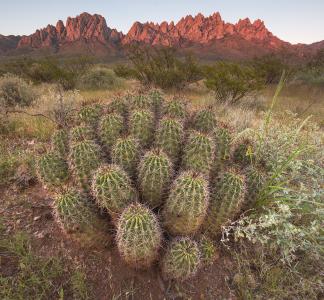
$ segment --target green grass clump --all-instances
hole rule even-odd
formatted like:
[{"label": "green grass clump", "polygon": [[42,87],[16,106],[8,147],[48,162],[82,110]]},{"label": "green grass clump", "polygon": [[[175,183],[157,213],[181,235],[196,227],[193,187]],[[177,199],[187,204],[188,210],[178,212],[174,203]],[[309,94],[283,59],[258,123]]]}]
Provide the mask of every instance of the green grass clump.
[{"label": "green grass clump", "polygon": [[158,149],[154,149],[154,150],[147,152],[142,159],[139,166],[139,184],[143,199],[148,206],[152,208],[155,208],[161,205],[167,188],[171,180],[172,172],[172,166],[170,161],[166,154]]},{"label": "green grass clump", "polygon": [[164,114],[168,117],[178,119],[183,122],[187,119],[188,115],[187,108],[186,110],[186,105],[180,100],[173,100],[171,101],[166,103],[166,105],[164,109]]},{"label": "green grass clump", "polygon": [[194,117],[193,124],[194,129],[198,131],[200,131],[204,133],[210,133],[215,127],[217,122],[215,116],[214,112],[210,109],[206,109],[198,111]]},{"label": "green grass clump", "polygon": [[186,237],[178,238],[172,241],[167,251],[162,259],[161,267],[163,276],[166,279],[174,279],[179,281],[183,281],[195,275],[201,263],[200,254],[198,246],[196,242]]},{"label": "green grass clump", "polygon": [[71,147],[69,158],[69,162],[70,166],[74,173],[76,180],[81,187],[88,193],[90,186],[93,172],[99,167],[102,161],[101,158],[101,154],[100,149],[98,145],[91,141],[84,141],[82,142],[76,143],[73,145]]},{"label": "green grass clump", "polygon": [[45,183],[43,184],[48,184],[54,186],[59,186],[63,184],[67,180],[69,175],[68,168],[67,164],[61,156],[55,152],[49,152],[39,158],[38,163],[38,172],[40,179]]},{"label": "green grass clump", "polygon": [[209,235],[213,237],[217,236],[221,231],[221,227],[225,225],[230,221],[234,219],[240,211],[243,205],[246,190],[245,185],[245,177],[235,170],[230,168],[228,171],[224,172],[215,184],[212,193],[210,200],[210,204],[205,224],[205,228]]},{"label": "green grass clump", "polygon": [[52,149],[53,151],[58,153],[61,157],[66,158],[68,154],[68,142],[69,144],[68,134],[66,130],[61,129],[54,132],[52,136]]},{"label": "green grass clump", "polygon": [[54,203],[54,210],[56,218],[63,231],[69,234],[73,234],[75,238],[84,243],[100,242],[104,242],[104,233],[107,228],[107,223],[99,216],[97,208],[87,199],[78,192],[74,190],[70,190],[58,196]]},{"label": "green grass clump", "polygon": [[141,146],[145,148],[150,145],[153,141],[154,133],[154,118],[153,113],[147,110],[136,110],[131,113],[129,120],[129,126],[130,134],[134,136],[139,142]]},{"label": "green grass clump", "polygon": [[93,130],[93,129],[88,126],[84,126],[80,125],[82,126],[77,126],[71,129],[70,132],[70,144],[75,143],[90,140],[88,141],[95,140],[95,134]]},{"label": "green grass clump", "polygon": [[138,196],[136,190],[133,188],[130,180],[126,173],[117,165],[106,165],[97,170],[93,178],[92,187],[92,191],[95,196],[97,204],[102,208],[106,209],[110,214],[113,218],[120,215],[125,208],[130,204],[138,200]]},{"label": "green grass clump", "polygon": [[156,146],[166,153],[169,157],[173,163],[176,163],[179,159],[181,148],[183,144],[184,132],[183,126],[180,122],[175,119],[167,118],[161,119],[161,121],[157,130],[156,137]]},{"label": "green grass clump", "polygon": [[208,177],[212,167],[214,156],[214,146],[211,138],[207,135],[203,133],[197,132],[192,132],[189,136],[184,149],[184,153],[182,163],[183,168],[186,170],[190,170],[202,173]]},{"label": "green grass clump", "polygon": [[182,173],[175,181],[171,189],[170,194],[164,206],[162,214],[163,214],[164,225],[171,234],[176,235],[190,235],[196,233],[203,222],[207,212],[209,200],[208,182],[200,175],[190,171]]},{"label": "green grass clump", "polygon": [[101,112],[101,108],[99,105],[95,105],[93,106],[84,106],[84,107],[80,109],[78,116],[80,121],[84,124],[88,126],[90,126],[94,128],[96,127],[100,118]]},{"label": "green grass clump", "polygon": [[118,250],[125,261],[130,265],[136,268],[148,268],[158,257],[158,251],[161,245],[162,240],[162,236],[159,224],[154,214],[147,208],[141,204],[137,203],[138,204],[133,204],[126,208],[119,219],[117,227],[117,235],[116,235]]},{"label": "green grass clump", "polygon": [[124,121],[122,116],[115,113],[112,113],[107,115],[100,121],[99,128],[99,132],[100,138],[107,151],[110,152],[111,148],[123,132],[125,130]]},{"label": "green grass clump", "polygon": [[130,136],[117,139],[116,144],[113,146],[111,154],[113,163],[121,166],[128,174],[131,178],[135,178],[137,173],[137,166],[139,162],[140,158],[140,147],[138,141]]}]

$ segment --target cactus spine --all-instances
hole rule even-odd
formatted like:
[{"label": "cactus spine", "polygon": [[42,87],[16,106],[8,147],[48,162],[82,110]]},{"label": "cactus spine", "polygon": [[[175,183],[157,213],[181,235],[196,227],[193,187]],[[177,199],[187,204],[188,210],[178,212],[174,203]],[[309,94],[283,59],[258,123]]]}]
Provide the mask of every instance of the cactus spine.
[{"label": "cactus spine", "polygon": [[52,136],[52,150],[60,155],[62,158],[66,158],[68,154],[68,135],[66,131],[62,129],[54,132],[54,133]]},{"label": "cactus spine", "polygon": [[159,224],[154,214],[146,207],[137,203],[131,205],[124,210],[118,222],[117,229],[117,234],[116,236],[118,249],[121,255],[126,262],[136,268],[148,268],[158,257],[158,251],[161,245],[162,240],[162,236]]},{"label": "cactus spine", "polygon": [[165,226],[172,235],[190,235],[195,233],[199,228],[203,222],[206,215],[209,201],[208,182],[202,176],[189,171],[182,173],[175,181],[171,189],[170,194],[164,206],[162,214]]},{"label": "cactus spine", "polygon": [[162,260],[161,266],[163,277],[166,279],[174,279],[179,281],[183,281],[195,275],[199,267],[201,262],[199,250],[198,246],[196,242],[186,237],[178,238],[172,241],[164,256]]},{"label": "cactus spine", "polygon": [[225,225],[236,217],[242,207],[244,199],[245,193],[245,177],[237,172],[236,170],[230,169],[222,174],[222,175],[216,183],[210,200],[210,207],[207,216],[205,224],[205,228],[208,233],[213,237],[217,236],[221,231],[221,227]]},{"label": "cactus spine", "polygon": [[119,138],[115,144],[112,149],[112,155],[111,153],[113,163],[121,166],[128,174],[131,178],[135,178],[137,173],[137,166],[139,161],[140,153],[140,148],[139,144],[136,139],[130,137],[125,137]]},{"label": "cactus spine", "polygon": [[137,201],[137,192],[132,186],[131,182],[127,175],[119,166],[115,165],[106,165],[97,170],[94,176],[92,184],[92,191],[95,196],[97,204],[101,207],[107,210],[113,218],[114,218],[122,213],[123,209],[133,202]]},{"label": "cactus spine", "polygon": [[259,197],[266,182],[266,177],[265,173],[260,166],[252,166],[252,165],[247,168],[246,173],[246,182],[247,188],[246,197],[244,205],[245,210],[246,209],[251,209],[255,204]]},{"label": "cactus spine", "polygon": [[121,115],[115,114],[116,113],[112,113],[107,115],[100,121],[99,130],[101,140],[107,151],[110,152],[113,145],[123,132],[125,130],[124,125],[124,121]]},{"label": "cactus spine", "polygon": [[38,162],[38,173],[41,180],[46,184],[54,186],[58,186],[65,182],[68,178],[68,167],[65,161],[60,155],[55,152],[49,152],[41,157]]},{"label": "cactus spine", "polygon": [[194,119],[194,124],[193,124],[195,129],[204,133],[209,133],[215,128],[216,124],[216,119],[214,113],[209,109],[198,111]]},{"label": "cactus spine", "polygon": [[92,175],[94,171],[98,168],[101,162],[101,158],[99,146],[91,141],[84,141],[72,145],[70,153],[69,162],[72,169],[75,175],[77,181],[81,187],[84,191],[88,192],[90,187]]},{"label": "cactus spine", "polygon": [[156,136],[156,144],[158,148],[159,148],[167,154],[173,163],[177,162],[179,158],[182,144],[183,142],[184,132],[182,124],[176,120],[168,118],[165,118],[161,120]]},{"label": "cactus spine", "polygon": [[132,111],[134,112],[130,115],[130,117],[129,123],[131,124],[130,129],[130,134],[132,134],[139,142],[141,146],[145,148],[146,147],[153,141],[154,127],[154,119],[153,115],[150,111],[146,110],[140,110],[136,111]]},{"label": "cactus spine", "polygon": [[184,154],[182,164],[184,169],[191,170],[196,172],[200,172],[208,177],[211,170],[212,165],[214,156],[214,146],[211,138],[205,134],[198,132],[192,132],[189,137],[187,144],[184,150]]},{"label": "cactus spine", "polygon": [[139,168],[139,181],[140,189],[142,193],[143,199],[148,206],[152,208],[159,207],[162,203],[163,197],[170,182],[171,181],[172,169],[171,163],[169,159],[166,154],[157,149],[155,149],[146,153],[140,163]]}]

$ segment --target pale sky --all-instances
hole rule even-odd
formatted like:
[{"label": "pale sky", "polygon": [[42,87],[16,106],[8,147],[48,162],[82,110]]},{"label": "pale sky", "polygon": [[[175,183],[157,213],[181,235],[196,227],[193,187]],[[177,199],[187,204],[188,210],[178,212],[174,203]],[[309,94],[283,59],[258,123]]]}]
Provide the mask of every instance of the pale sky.
[{"label": "pale sky", "polygon": [[116,1],[104,0],[57,0],[53,1],[47,0],[0,0],[0,34],[7,35],[12,34],[16,35],[31,34],[37,29],[51,24],[55,25],[57,20],[62,19],[64,24],[68,16],[75,16],[83,12],[102,14],[106,19],[108,26],[127,33],[134,21],[144,22],[149,21],[157,22],[168,21],[177,21],[188,14],[195,15],[200,12],[207,16],[217,11],[221,13],[222,18],[227,22],[235,23],[241,18],[249,17],[253,21],[259,18],[263,20],[268,29],[281,39],[293,43],[309,43],[324,40],[324,0],[196,0],[153,0],[149,1],[139,0],[120,0]]}]

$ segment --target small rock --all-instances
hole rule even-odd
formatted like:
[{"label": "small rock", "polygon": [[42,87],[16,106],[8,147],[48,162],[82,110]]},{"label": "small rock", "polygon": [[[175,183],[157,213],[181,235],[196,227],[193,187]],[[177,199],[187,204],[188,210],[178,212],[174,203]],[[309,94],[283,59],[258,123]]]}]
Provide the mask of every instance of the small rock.
[{"label": "small rock", "polygon": [[32,219],[35,221],[36,221],[42,218],[40,217],[42,216],[37,216]]}]

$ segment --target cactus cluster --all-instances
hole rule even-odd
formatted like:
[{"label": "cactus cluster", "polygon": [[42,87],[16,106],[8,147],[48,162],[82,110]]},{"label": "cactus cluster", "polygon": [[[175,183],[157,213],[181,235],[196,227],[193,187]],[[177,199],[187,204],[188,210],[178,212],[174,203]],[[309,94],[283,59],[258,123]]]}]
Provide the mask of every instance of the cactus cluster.
[{"label": "cactus cluster", "polygon": [[201,265],[214,262],[217,252],[215,242],[219,239],[223,226],[232,221],[244,210],[253,206],[264,184],[266,175],[261,167],[252,165],[254,161],[250,156],[253,150],[251,141],[237,138],[229,126],[217,121],[213,110],[208,108],[192,114],[185,104],[180,100],[165,101],[161,93],[155,90],[148,93],[117,98],[105,107],[90,106],[81,108],[75,125],[69,130],[59,130],[53,133],[51,150],[38,160],[38,171],[40,179],[54,191],[71,184],[76,188],[58,196],[54,204],[55,214],[65,232],[94,241],[97,231],[99,240],[104,240],[108,233],[103,233],[108,225],[116,228],[116,244],[121,257],[130,265],[136,268],[147,268],[158,260],[161,271],[166,279],[185,280],[195,274]]}]

